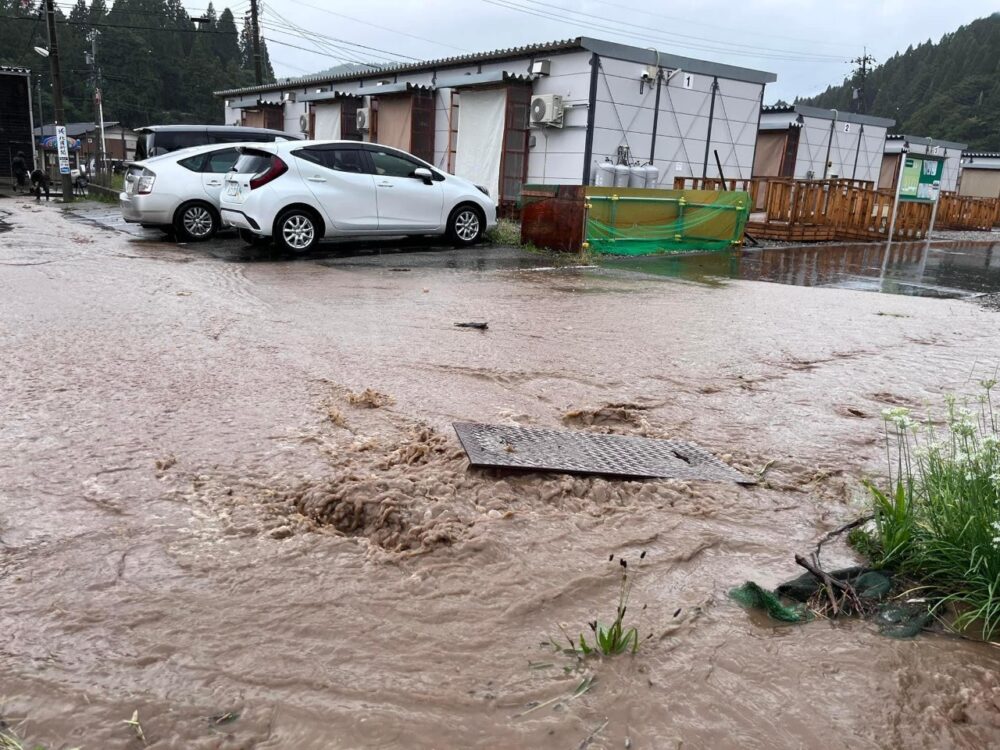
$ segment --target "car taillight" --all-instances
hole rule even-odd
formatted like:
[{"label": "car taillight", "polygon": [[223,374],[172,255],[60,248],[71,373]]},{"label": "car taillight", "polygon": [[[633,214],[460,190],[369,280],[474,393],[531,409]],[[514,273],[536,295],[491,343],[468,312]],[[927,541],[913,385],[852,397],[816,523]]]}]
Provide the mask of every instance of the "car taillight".
[{"label": "car taillight", "polygon": [[144,168],[138,178],[136,192],[139,194],[148,194],[152,192],[153,187],[155,180],[155,174],[149,170]]},{"label": "car taillight", "polygon": [[286,172],[288,169],[287,165],[277,156],[272,156],[267,169],[251,178],[249,182],[249,186],[251,190],[258,188],[272,181]]}]

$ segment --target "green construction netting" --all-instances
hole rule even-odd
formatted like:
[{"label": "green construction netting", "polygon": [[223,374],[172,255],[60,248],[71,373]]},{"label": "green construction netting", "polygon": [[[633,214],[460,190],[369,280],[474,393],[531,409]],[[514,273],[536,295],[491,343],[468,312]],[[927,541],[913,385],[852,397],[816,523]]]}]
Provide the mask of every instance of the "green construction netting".
[{"label": "green construction netting", "polygon": [[765,589],[753,581],[747,581],[743,586],[729,590],[729,597],[746,608],[764,611],[773,619],[783,622],[796,623],[807,621],[812,618],[803,605],[791,606],[785,605],[776,594]]},{"label": "green construction netting", "polygon": [[702,250],[722,250],[741,244],[750,208],[749,194],[741,191],[726,192],[665,190],[625,191],[619,193],[598,194],[598,189],[591,189],[587,197],[586,240],[591,251],[604,254],[633,255]]}]

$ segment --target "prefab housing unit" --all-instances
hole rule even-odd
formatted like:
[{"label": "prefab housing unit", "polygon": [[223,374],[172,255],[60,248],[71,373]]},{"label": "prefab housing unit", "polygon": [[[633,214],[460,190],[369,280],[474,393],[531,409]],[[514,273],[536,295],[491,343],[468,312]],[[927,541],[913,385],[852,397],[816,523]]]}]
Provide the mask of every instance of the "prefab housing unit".
[{"label": "prefab housing unit", "polygon": [[904,148],[911,154],[939,157],[943,163],[943,168],[940,190],[951,192],[956,191],[961,164],[961,155],[968,145],[918,136],[891,134],[886,137],[881,173],[878,185],[879,189],[894,189],[898,178],[902,152]]},{"label": "prefab housing unit", "polygon": [[675,177],[717,177],[716,152],[726,178],[750,178],[764,85],[777,79],[773,73],[730,66],[586,37],[579,38],[424,62],[284,80],[277,83],[216,92],[225,102],[225,123],[282,127],[289,133],[325,139],[354,139],[383,143],[408,150],[440,168],[483,184],[502,206],[517,202],[523,184],[581,184],[589,181],[599,162],[619,159],[620,148],[626,147],[631,161],[650,162],[658,168],[657,186],[671,187]]},{"label": "prefab housing unit", "polygon": [[0,66],[0,187],[5,188],[14,184],[12,161],[20,151],[24,154],[26,165],[30,172],[35,159],[35,144],[33,136],[33,117],[30,80],[30,73],[29,69]]},{"label": "prefab housing unit", "polygon": [[783,177],[795,179],[831,179],[836,178],[879,182],[887,129],[895,124],[893,119],[828,110],[802,105],[764,107],[761,114],[753,172],[753,177]]},{"label": "prefab housing unit", "polygon": [[958,191],[961,196],[991,198],[1000,198],[1000,152],[965,152],[962,157]]}]

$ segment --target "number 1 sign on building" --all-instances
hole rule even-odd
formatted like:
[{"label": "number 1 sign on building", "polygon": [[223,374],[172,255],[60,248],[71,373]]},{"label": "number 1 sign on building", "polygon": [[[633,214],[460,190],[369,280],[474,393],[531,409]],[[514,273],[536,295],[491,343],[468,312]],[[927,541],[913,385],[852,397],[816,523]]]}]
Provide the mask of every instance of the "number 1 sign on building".
[{"label": "number 1 sign on building", "polygon": [[69,154],[67,134],[65,126],[57,125],[56,130],[57,148],[58,152],[59,170],[61,174],[70,174],[71,170],[69,160]]}]

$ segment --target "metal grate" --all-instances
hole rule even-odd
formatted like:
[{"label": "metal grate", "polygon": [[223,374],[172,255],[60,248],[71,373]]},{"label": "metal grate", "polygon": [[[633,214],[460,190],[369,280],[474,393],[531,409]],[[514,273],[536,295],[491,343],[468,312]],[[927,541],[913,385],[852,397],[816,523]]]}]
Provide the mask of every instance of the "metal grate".
[{"label": "metal grate", "polygon": [[673,478],[695,480],[724,481],[751,485],[755,480],[729,467],[701,448],[689,443],[659,439],[536,428],[469,423],[452,423],[473,467],[513,468],[632,477]]}]

